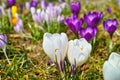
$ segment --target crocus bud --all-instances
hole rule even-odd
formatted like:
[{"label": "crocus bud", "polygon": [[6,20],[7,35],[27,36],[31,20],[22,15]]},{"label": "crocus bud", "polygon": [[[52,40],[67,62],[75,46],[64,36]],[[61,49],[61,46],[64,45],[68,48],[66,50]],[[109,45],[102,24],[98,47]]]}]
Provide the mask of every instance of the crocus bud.
[{"label": "crocus bud", "polygon": [[7,36],[2,34],[0,34],[0,48],[5,49],[6,47],[7,40]]},{"label": "crocus bud", "polygon": [[81,8],[80,2],[79,1],[77,2],[72,2],[70,6],[71,10],[73,14],[78,15]]},{"label": "crocus bud", "polygon": [[64,33],[59,34],[57,33],[53,34],[47,33],[45,33],[43,39],[43,49],[47,55],[51,58],[51,60],[59,65],[60,70],[63,70],[63,67],[64,59],[66,55],[68,44],[68,39],[66,34]]},{"label": "crocus bud", "polygon": [[120,80],[120,55],[114,52],[112,52],[111,55],[110,55],[108,60],[106,61],[105,62],[103,66],[103,74],[104,80]]},{"label": "crocus bud", "polygon": [[84,15],[84,19],[88,26],[94,27],[97,26],[98,22],[99,23],[103,16],[103,13],[101,12],[90,12],[86,15],[85,13]]},{"label": "crocus bud", "polygon": [[22,12],[23,8],[23,4],[19,4],[20,12]]},{"label": "crocus bud", "polygon": [[16,17],[17,12],[18,10],[17,6],[12,6],[12,10],[11,8],[12,12],[12,17]]},{"label": "crocus bud", "polygon": [[89,27],[84,28],[86,29],[81,29],[80,32],[81,37],[87,39],[85,40],[89,41],[94,38],[97,33],[97,27],[92,27],[94,28],[87,26]]},{"label": "crocus bud", "polygon": [[87,42],[88,41],[83,38],[80,39],[70,40],[69,43],[68,48],[68,52],[67,56],[68,54],[68,59],[71,65],[72,69],[72,75],[76,74],[75,73],[75,71],[77,67],[82,65],[82,64],[86,62],[90,54],[92,48],[91,44]]},{"label": "crocus bud", "polygon": [[103,25],[105,30],[109,33],[111,38],[112,38],[113,33],[115,32],[118,27],[118,21],[115,19],[109,19],[105,21],[104,20]]},{"label": "crocus bud", "polygon": [[17,0],[7,0],[8,5],[11,6],[15,5],[16,1]]}]

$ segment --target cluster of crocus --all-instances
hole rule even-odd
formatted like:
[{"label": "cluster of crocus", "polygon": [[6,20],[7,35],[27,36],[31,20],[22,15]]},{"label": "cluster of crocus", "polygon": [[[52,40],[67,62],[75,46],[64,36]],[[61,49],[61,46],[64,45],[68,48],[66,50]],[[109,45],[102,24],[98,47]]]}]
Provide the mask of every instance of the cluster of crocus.
[{"label": "cluster of crocus", "polygon": [[10,62],[6,53],[6,49],[7,37],[6,35],[0,34],[0,49],[1,47],[7,60],[10,65]]},{"label": "cluster of crocus", "polygon": [[44,9],[38,9],[37,12],[33,6],[31,9],[31,11],[33,19],[35,22],[41,24],[46,21],[48,23],[55,21],[56,21],[56,20],[61,22],[61,20],[62,22],[64,18],[62,14],[61,16],[62,8],[61,7],[57,5],[49,4],[44,11]]},{"label": "cluster of crocus", "polygon": [[104,80],[120,80],[120,55],[118,53],[112,52],[110,55],[108,60],[106,61],[105,62],[103,66],[103,74]]},{"label": "cluster of crocus", "polygon": [[[85,63],[89,56],[91,51],[92,46],[90,46],[92,45],[88,43],[84,38],[72,40],[68,41],[67,35],[64,33],[59,34],[57,33],[52,34],[48,33],[45,33],[43,39],[43,48],[45,52],[52,60],[52,61],[58,65],[61,71],[64,71],[64,60],[66,56],[66,54],[71,65],[71,70],[72,68],[71,73],[72,71],[71,75],[73,76],[75,73],[77,67],[83,65],[81,64]],[[87,46],[84,46],[85,45]]]},{"label": "cluster of crocus", "polygon": [[[71,10],[73,14],[71,17],[67,17],[64,23],[73,31],[78,38],[79,38],[80,34],[82,36],[80,37],[87,39],[85,40],[89,41],[93,38],[94,38],[97,33],[97,29],[98,31],[97,26],[99,22],[100,22],[103,16],[102,12],[89,12],[88,14],[84,14],[84,19],[78,19],[78,15],[81,8],[80,6],[80,2],[72,2],[71,5]],[[84,23],[85,23],[86,23],[86,27],[84,29],[82,25]]]}]

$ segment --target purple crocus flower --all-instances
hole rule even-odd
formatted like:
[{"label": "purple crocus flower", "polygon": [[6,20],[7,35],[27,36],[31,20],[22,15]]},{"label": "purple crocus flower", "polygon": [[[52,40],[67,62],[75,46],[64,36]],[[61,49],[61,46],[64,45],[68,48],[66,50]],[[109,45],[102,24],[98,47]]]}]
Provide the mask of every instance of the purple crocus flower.
[{"label": "purple crocus flower", "polygon": [[19,19],[17,23],[14,27],[14,29],[17,33],[21,33],[23,28],[23,23],[21,19]]},{"label": "purple crocus flower", "polygon": [[85,13],[84,18],[84,19],[88,26],[94,27],[92,26],[97,26],[98,22],[99,23],[103,16],[103,13],[101,12],[90,12],[86,15]]},{"label": "purple crocus flower", "polygon": [[18,33],[22,33],[23,27],[23,23],[21,19],[20,19],[18,14],[16,14],[16,17],[17,21],[15,27],[14,25],[14,30]]},{"label": "purple crocus flower", "polygon": [[38,3],[38,1],[37,0],[33,0],[30,2],[30,6],[33,7],[37,7]]},{"label": "purple crocus flower", "polygon": [[7,36],[3,34],[0,34],[0,49],[1,47],[7,60],[9,64],[11,64],[8,57],[6,53],[6,46],[7,40]]},{"label": "purple crocus flower", "polygon": [[0,7],[0,15],[4,15],[5,13],[4,9],[1,5]]},{"label": "purple crocus flower", "polygon": [[117,0],[118,5],[120,6],[120,0]]},{"label": "purple crocus flower", "polygon": [[104,20],[103,25],[105,30],[109,33],[111,38],[112,38],[113,33],[115,32],[118,26],[118,21],[115,19],[109,19],[105,21]]},{"label": "purple crocus flower", "polygon": [[31,9],[30,8],[30,2],[26,2],[25,5],[27,10]]},{"label": "purple crocus flower", "polygon": [[7,36],[2,34],[0,34],[0,47],[3,49],[7,48],[6,47],[7,40]]},{"label": "purple crocus flower", "polygon": [[46,9],[48,5],[48,4],[45,0],[41,0],[40,5],[41,3],[41,8],[44,9]]},{"label": "purple crocus flower", "polygon": [[15,24],[14,29],[17,33],[21,33],[23,29],[23,23],[21,19],[18,19],[18,21],[16,25]]},{"label": "purple crocus flower", "polygon": [[64,16],[63,15],[59,15],[57,19],[57,20],[59,23],[63,23],[64,21]]},{"label": "purple crocus flower", "polygon": [[11,6],[15,5],[16,1],[17,0],[7,0],[8,5]]},{"label": "purple crocus flower", "polygon": [[79,1],[75,2],[72,2],[70,6],[71,10],[74,15],[78,15],[81,8],[80,3]]},{"label": "purple crocus flower", "polygon": [[40,24],[42,24],[45,18],[45,11],[43,9],[42,11],[39,9],[38,8],[36,12],[36,10],[33,6],[31,9],[31,11],[32,17],[35,23]]},{"label": "purple crocus flower", "polygon": [[77,37],[78,37],[79,30],[82,28],[83,20],[84,19],[78,19],[77,17],[73,15],[74,16],[68,17],[67,17],[64,23],[65,24],[74,32]]},{"label": "purple crocus flower", "polygon": [[97,33],[97,27],[93,27],[93,28],[89,26],[88,26],[85,28],[80,30],[80,34],[82,38],[84,38],[88,41],[89,41],[94,38],[94,37]]}]

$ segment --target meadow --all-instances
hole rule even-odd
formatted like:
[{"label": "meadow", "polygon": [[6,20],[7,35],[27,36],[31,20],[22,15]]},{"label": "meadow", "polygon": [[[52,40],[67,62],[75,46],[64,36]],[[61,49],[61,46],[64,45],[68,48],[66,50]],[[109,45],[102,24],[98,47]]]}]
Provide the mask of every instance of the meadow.
[{"label": "meadow", "polygon": [[[1,0],[0,3],[0,80],[104,80],[103,75],[103,67],[105,60],[106,62],[113,51],[120,55],[120,23],[119,25],[120,17],[120,1],[118,0],[70,0],[14,0]],[[79,40],[77,41],[82,41],[83,38],[83,43],[79,42],[77,45],[81,48],[71,47],[70,41]],[[81,54],[78,60],[76,56],[80,54],[79,52],[83,53],[81,58]],[[72,56],[75,60],[73,61]],[[54,50],[55,53],[51,51]],[[63,58],[61,59],[61,54]],[[69,48],[68,45],[66,45],[69,44]],[[82,44],[82,49],[81,47]],[[55,46],[55,51],[54,48]],[[85,47],[85,52],[84,50]]]}]

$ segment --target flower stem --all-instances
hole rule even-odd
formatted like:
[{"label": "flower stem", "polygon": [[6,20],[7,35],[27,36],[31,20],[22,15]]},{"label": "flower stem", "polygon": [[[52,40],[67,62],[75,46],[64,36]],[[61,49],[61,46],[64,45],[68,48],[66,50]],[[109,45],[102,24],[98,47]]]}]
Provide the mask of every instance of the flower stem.
[{"label": "flower stem", "polygon": [[109,50],[110,53],[112,49],[112,39],[110,39]]},{"label": "flower stem", "polygon": [[4,54],[9,64],[11,64],[8,57],[6,53],[6,49],[3,49]]}]

